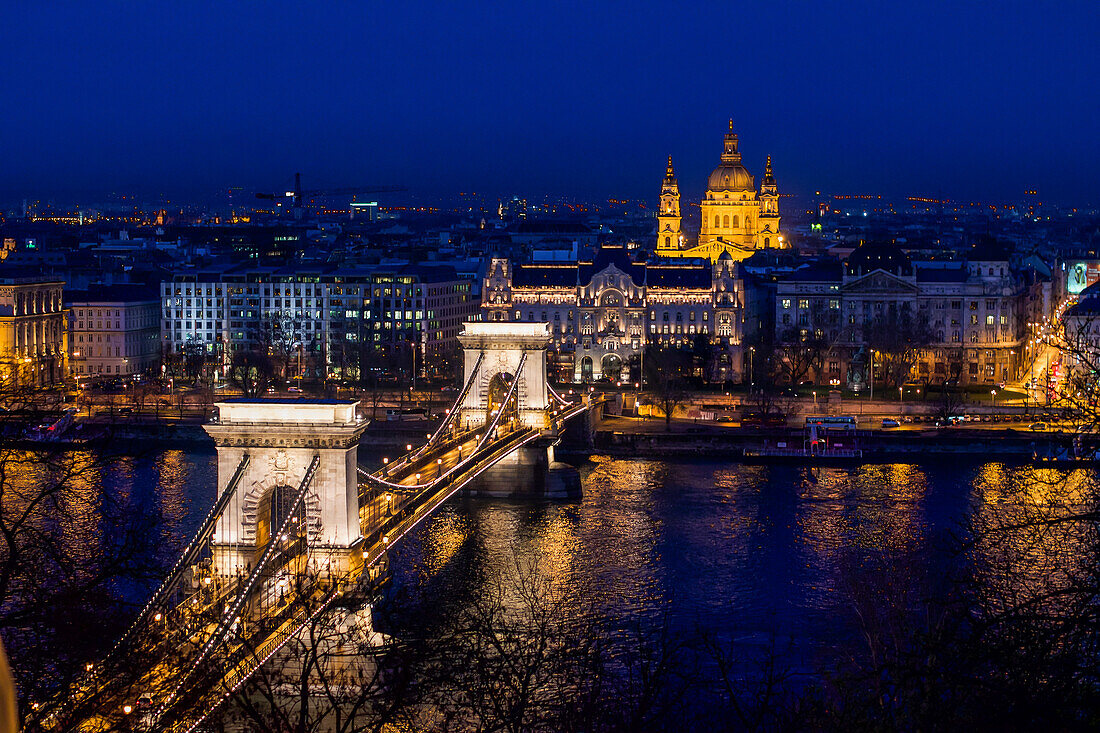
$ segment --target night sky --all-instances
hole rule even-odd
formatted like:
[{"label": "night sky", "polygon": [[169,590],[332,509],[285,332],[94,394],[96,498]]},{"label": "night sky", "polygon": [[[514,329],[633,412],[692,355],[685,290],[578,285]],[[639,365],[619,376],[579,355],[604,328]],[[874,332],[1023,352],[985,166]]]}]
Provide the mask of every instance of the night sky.
[{"label": "night sky", "polygon": [[666,155],[672,153],[685,197],[696,197],[717,160],[729,116],[733,118],[747,166],[760,180],[765,154],[772,153],[781,192],[920,194],[967,200],[1017,199],[1025,188],[1038,188],[1044,200],[1100,204],[1100,51],[1100,6],[1093,2],[1042,4],[1013,2],[669,3],[510,2],[461,7],[447,3],[309,3],[253,3],[9,3],[0,26],[0,192],[129,191],[199,197],[230,186],[284,188],[298,169],[314,187],[398,183],[427,196],[465,191],[657,198]]}]

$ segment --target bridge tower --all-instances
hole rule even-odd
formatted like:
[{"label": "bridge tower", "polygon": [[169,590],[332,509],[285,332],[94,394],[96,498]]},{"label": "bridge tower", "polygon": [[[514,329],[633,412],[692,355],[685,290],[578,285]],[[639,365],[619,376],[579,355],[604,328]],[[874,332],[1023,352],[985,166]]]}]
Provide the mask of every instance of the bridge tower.
[{"label": "bridge tower", "polygon": [[[576,469],[555,460],[554,447],[560,440],[552,418],[551,390],[548,383],[547,350],[551,340],[550,324],[545,322],[467,322],[459,338],[464,350],[464,375],[468,381],[473,374],[474,382],[461,402],[459,419],[465,427],[477,428],[491,422],[497,409],[514,408],[520,427],[542,432],[537,440],[512,452],[470,484],[469,493],[511,497],[530,496],[566,498],[579,496],[581,489]],[[515,403],[506,405],[504,399]]]},{"label": "bridge tower", "polygon": [[350,566],[352,550],[362,542],[359,515],[357,464],[357,445],[367,423],[356,419],[357,401],[304,399],[284,401],[240,398],[218,403],[219,420],[203,426],[215,441],[218,461],[218,492],[224,491],[232,484],[234,493],[218,520],[213,533],[213,564],[217,574],[230,575],[246,571],[266,545],[280,510],[309,478],[303,504],[310,548],[320,570],[343,575]]},{"label": "bridge tower", "polygon": [[488,322],[467,322],[458,338],[464,349],[464,375],[468,379],[475,369],[478,371],[474,387],[468,391],[460,408],[462,425],[477,427],[489,421],[494,404],[494,397],[506,391],[514,378],[520,380],[515,392],[520,423],[526,427],[544,429],[550,426],[549,414],[550,398],[547,382],[547,349],[551,341],[550,323]]}]

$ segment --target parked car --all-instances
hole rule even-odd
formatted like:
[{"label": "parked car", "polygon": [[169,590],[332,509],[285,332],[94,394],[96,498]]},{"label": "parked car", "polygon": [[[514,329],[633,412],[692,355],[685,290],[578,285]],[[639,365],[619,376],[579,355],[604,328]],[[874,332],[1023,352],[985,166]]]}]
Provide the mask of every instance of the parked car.
[{"label": "parked car", "polygon": [[1046,431],[1048,428],[1048,424],[1044,422],[1036,422],[1029,425],[1029,430],[1036,431]]},{"label": "parked car", "polygon": [[890,418],[883,418],[881,422],[882,428],[895,428],[900,427],[901,423],[898,422],[898,420]]}]

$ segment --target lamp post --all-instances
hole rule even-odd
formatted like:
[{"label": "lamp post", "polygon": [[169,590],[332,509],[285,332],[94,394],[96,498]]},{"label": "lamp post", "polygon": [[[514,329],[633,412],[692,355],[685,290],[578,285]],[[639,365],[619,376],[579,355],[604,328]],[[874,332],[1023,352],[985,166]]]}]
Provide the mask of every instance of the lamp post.
[{"label": "lamp post", "polygon": [[868,382],[869,386],[869,401],[873,400],[874,365],[874,358],[875,350],[870,351]]},{"label": "lamp post", "polygon": [[899,395],[899,402],[903,401],[903,387],[899,385],[898,389]]},{"label": "lamp post", "polygon": [[750,394],[754,384],[754,375],[753,360],[755,348],[752,346],[749,347],[750,363]]},{"label": "lamp post", "polygon": [[991,398],[992,406],[995,410],[996,404],[996,399],[997,391],[996,389],[992,389],[990,393],[991,393]]}]

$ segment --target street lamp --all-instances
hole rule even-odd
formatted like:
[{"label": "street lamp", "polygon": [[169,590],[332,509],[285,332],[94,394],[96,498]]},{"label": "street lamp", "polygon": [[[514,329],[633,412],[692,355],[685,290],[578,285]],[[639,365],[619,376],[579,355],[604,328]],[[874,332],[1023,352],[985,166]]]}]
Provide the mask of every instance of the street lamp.
[{"label": "street lamp", "polygon": [[874,367],[874,360],[875,350],[872,349],[870,353],[869,363],[870,365],[868,377],[869,391],[869,401],[873,400]]},{"label": "street lamp", "polygon": [[996,389],[992,389],[991,392],[991,399],[993,408],[995,408],[995,403],[997,391]]},{"label": "street lamp", "polygon": [[903,401],[903,387],[899,385],[898,389],[899,395],[899,402]]}]

